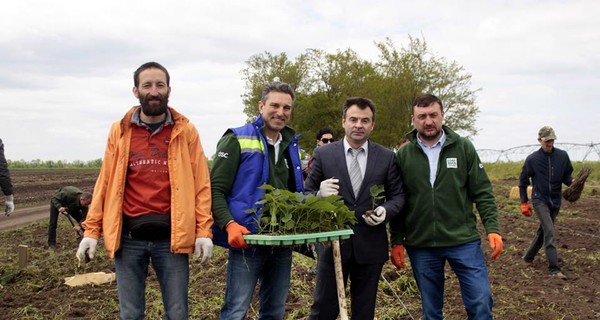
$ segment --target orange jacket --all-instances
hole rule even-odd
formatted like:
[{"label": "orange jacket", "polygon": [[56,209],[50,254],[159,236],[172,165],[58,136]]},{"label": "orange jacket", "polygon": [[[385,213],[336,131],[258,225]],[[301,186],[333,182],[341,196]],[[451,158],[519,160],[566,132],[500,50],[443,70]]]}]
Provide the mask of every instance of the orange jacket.
[{"label": "orange jacket", "polygon": [[[168,150],[168,166],[171,188],[171,252],[176,253],[193,253],[196,237],[212,237],[211,192],[207,158],[204,153],[198,132],[195,127],[186,117],[169,107],[174,123]],[[138,106],[129,110],[123,119],[114,123],[110,130],[101,169],[94,188],[93,198],[85,222],[82,224],[85,230],[84,236],[97,239],[103,234],[105,247],[109,256],[113,258],[120,245],[123,222],[122,208],[131,136],[131,118]]]}]

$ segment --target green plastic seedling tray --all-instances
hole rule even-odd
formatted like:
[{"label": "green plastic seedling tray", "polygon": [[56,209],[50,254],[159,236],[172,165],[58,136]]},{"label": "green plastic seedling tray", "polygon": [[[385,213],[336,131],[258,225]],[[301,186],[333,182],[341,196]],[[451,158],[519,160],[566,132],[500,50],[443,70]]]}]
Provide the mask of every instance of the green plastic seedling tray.
[{"label": "green plastic seedling tray", "polygon": [[325,242],[333,240],[339,240],[348,239],[354,232],[350,229],[345,229],[341,230],[306,234],[284,235],[275,236],[256,234],[242,236],[248,244],[257,245],[281,246],[313,243],[320,242]]}]

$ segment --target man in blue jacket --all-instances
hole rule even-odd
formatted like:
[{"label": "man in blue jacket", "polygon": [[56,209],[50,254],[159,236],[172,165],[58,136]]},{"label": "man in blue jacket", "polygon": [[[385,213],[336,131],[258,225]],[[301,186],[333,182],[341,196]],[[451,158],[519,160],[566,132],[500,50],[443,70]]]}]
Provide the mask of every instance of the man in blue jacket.
[{"label": "man in blue jacket", "polygon": [[260,114],[253,123],[227,130],[217,145],[217,154],[211,171],[212,211],[215,222],[213,227],[215,244],[229,248],[226,291],[220,318],[229,320],[244,319],[257,283],[261,281],[259,319],[284,319],[285,303],[290,286],[292,251],[289,247],[250,246],[245,242],[243,235],[257,232],[260,209],[248,214],[251,209],[259,209],[256,202],[261,200],[265,190],[258,188],[264,184],[269,184],[276,188],[299,192],[303,192],[302,168],[299,155],[298,135],[287,125],[291,119],[295,94],[290,85],[282,82],[274,82],[265,86],[258,105]]},{"label": "man in blue jacket", "polygon": [[[566,152],[554,147],[556,136],[554,130],[549,126],[543,126],[538,133],[538,138],[541,148],[527,157],[523,166],[519,182],[521,209],[522,214],[528,217],[532,215],[534,209],[540,221],[540,225],[531,244],[523,258],[527,263],[531,263],[538,252],[543,246],[548,262],[550,275],[562,279],[566,279],[558,264],[558,258],[554,233],[554,224],[561,205],[561,192],[562,184],[569,186],[573,183],[572,173],[573,169],[569,156]],[[533,208],[528,202],[527,188],[531,183],[533,187],[531,198]]]}]

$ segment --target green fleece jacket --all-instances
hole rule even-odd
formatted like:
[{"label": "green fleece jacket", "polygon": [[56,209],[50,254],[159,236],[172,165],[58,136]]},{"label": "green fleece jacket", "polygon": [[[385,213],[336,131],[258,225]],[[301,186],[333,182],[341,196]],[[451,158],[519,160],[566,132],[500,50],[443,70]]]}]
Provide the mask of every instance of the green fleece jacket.
[{"label": "green fleece jacket", "polygon": [[73,214],[75,216],[76,212],[81,214],[81,222],[84,221],[88,211],[88,207],[82,207],[80,202],[80,198],[83,192],[82,190],[74,186],[65,186],[58,190],[53,196],[51,200],[51,203],[57,210],[61,207],[66,207],[68,212]]},{"label": "green fleece jacket", "polygon": [[458,245],[480,239],[480,235],[477,228],[477,217],[474,213],[474,203],[487,233],[499,233],[498,212],[490,180],[487,175],[472,143],[447,127],[442,126],[447,137],[440,154],[435,182],[432,188],[429,179],[429,162],[427,156],[417,141],[417,131],[413,130],[406,136],[409,142],[398,150],[396,156],[407,194],[407,202],[402,213],[390,222],[392,245],[401,244],[407,246],[422,247],[442,247]]}]

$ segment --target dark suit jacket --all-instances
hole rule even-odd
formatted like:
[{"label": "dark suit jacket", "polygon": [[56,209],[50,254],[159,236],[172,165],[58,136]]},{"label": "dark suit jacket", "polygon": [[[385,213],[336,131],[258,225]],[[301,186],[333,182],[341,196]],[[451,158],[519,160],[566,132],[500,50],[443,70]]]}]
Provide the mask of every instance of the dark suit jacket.
[{"label": "dark suit jacket", "polygon": [[[352,228],[354,233],[350,239],[341,242],[342,261],[346,261],[352,257],[360,264],[384,263],[388,258],[389,247],[386,223],[382,223],[376,226],[368,226],[361,216],[368,210],[373,209],[369,190],[372,185],[384,185],[386,198],[375,206],[381,205],[386,208],[386,222],[391,220],[394,216],[398,215],[405,202],[405,196],[401,178],[395,160],[395,156],[392,151],[376,143],[369,141],[368,146],[367,165],[363,181],[357,198],[354,196],[346,162],[346,151],[342,140],[315,149],[311,166],[311,171],[305,182],[305,191],[316,193],[319,189],[321,181],[334,177],[339,179],[339,194],[344,198],[344,202],[350,209],[355,211],[357,222]],[[323,254],[319,254],[319,258],[332,263],[331,246],[325,246]]]}]

